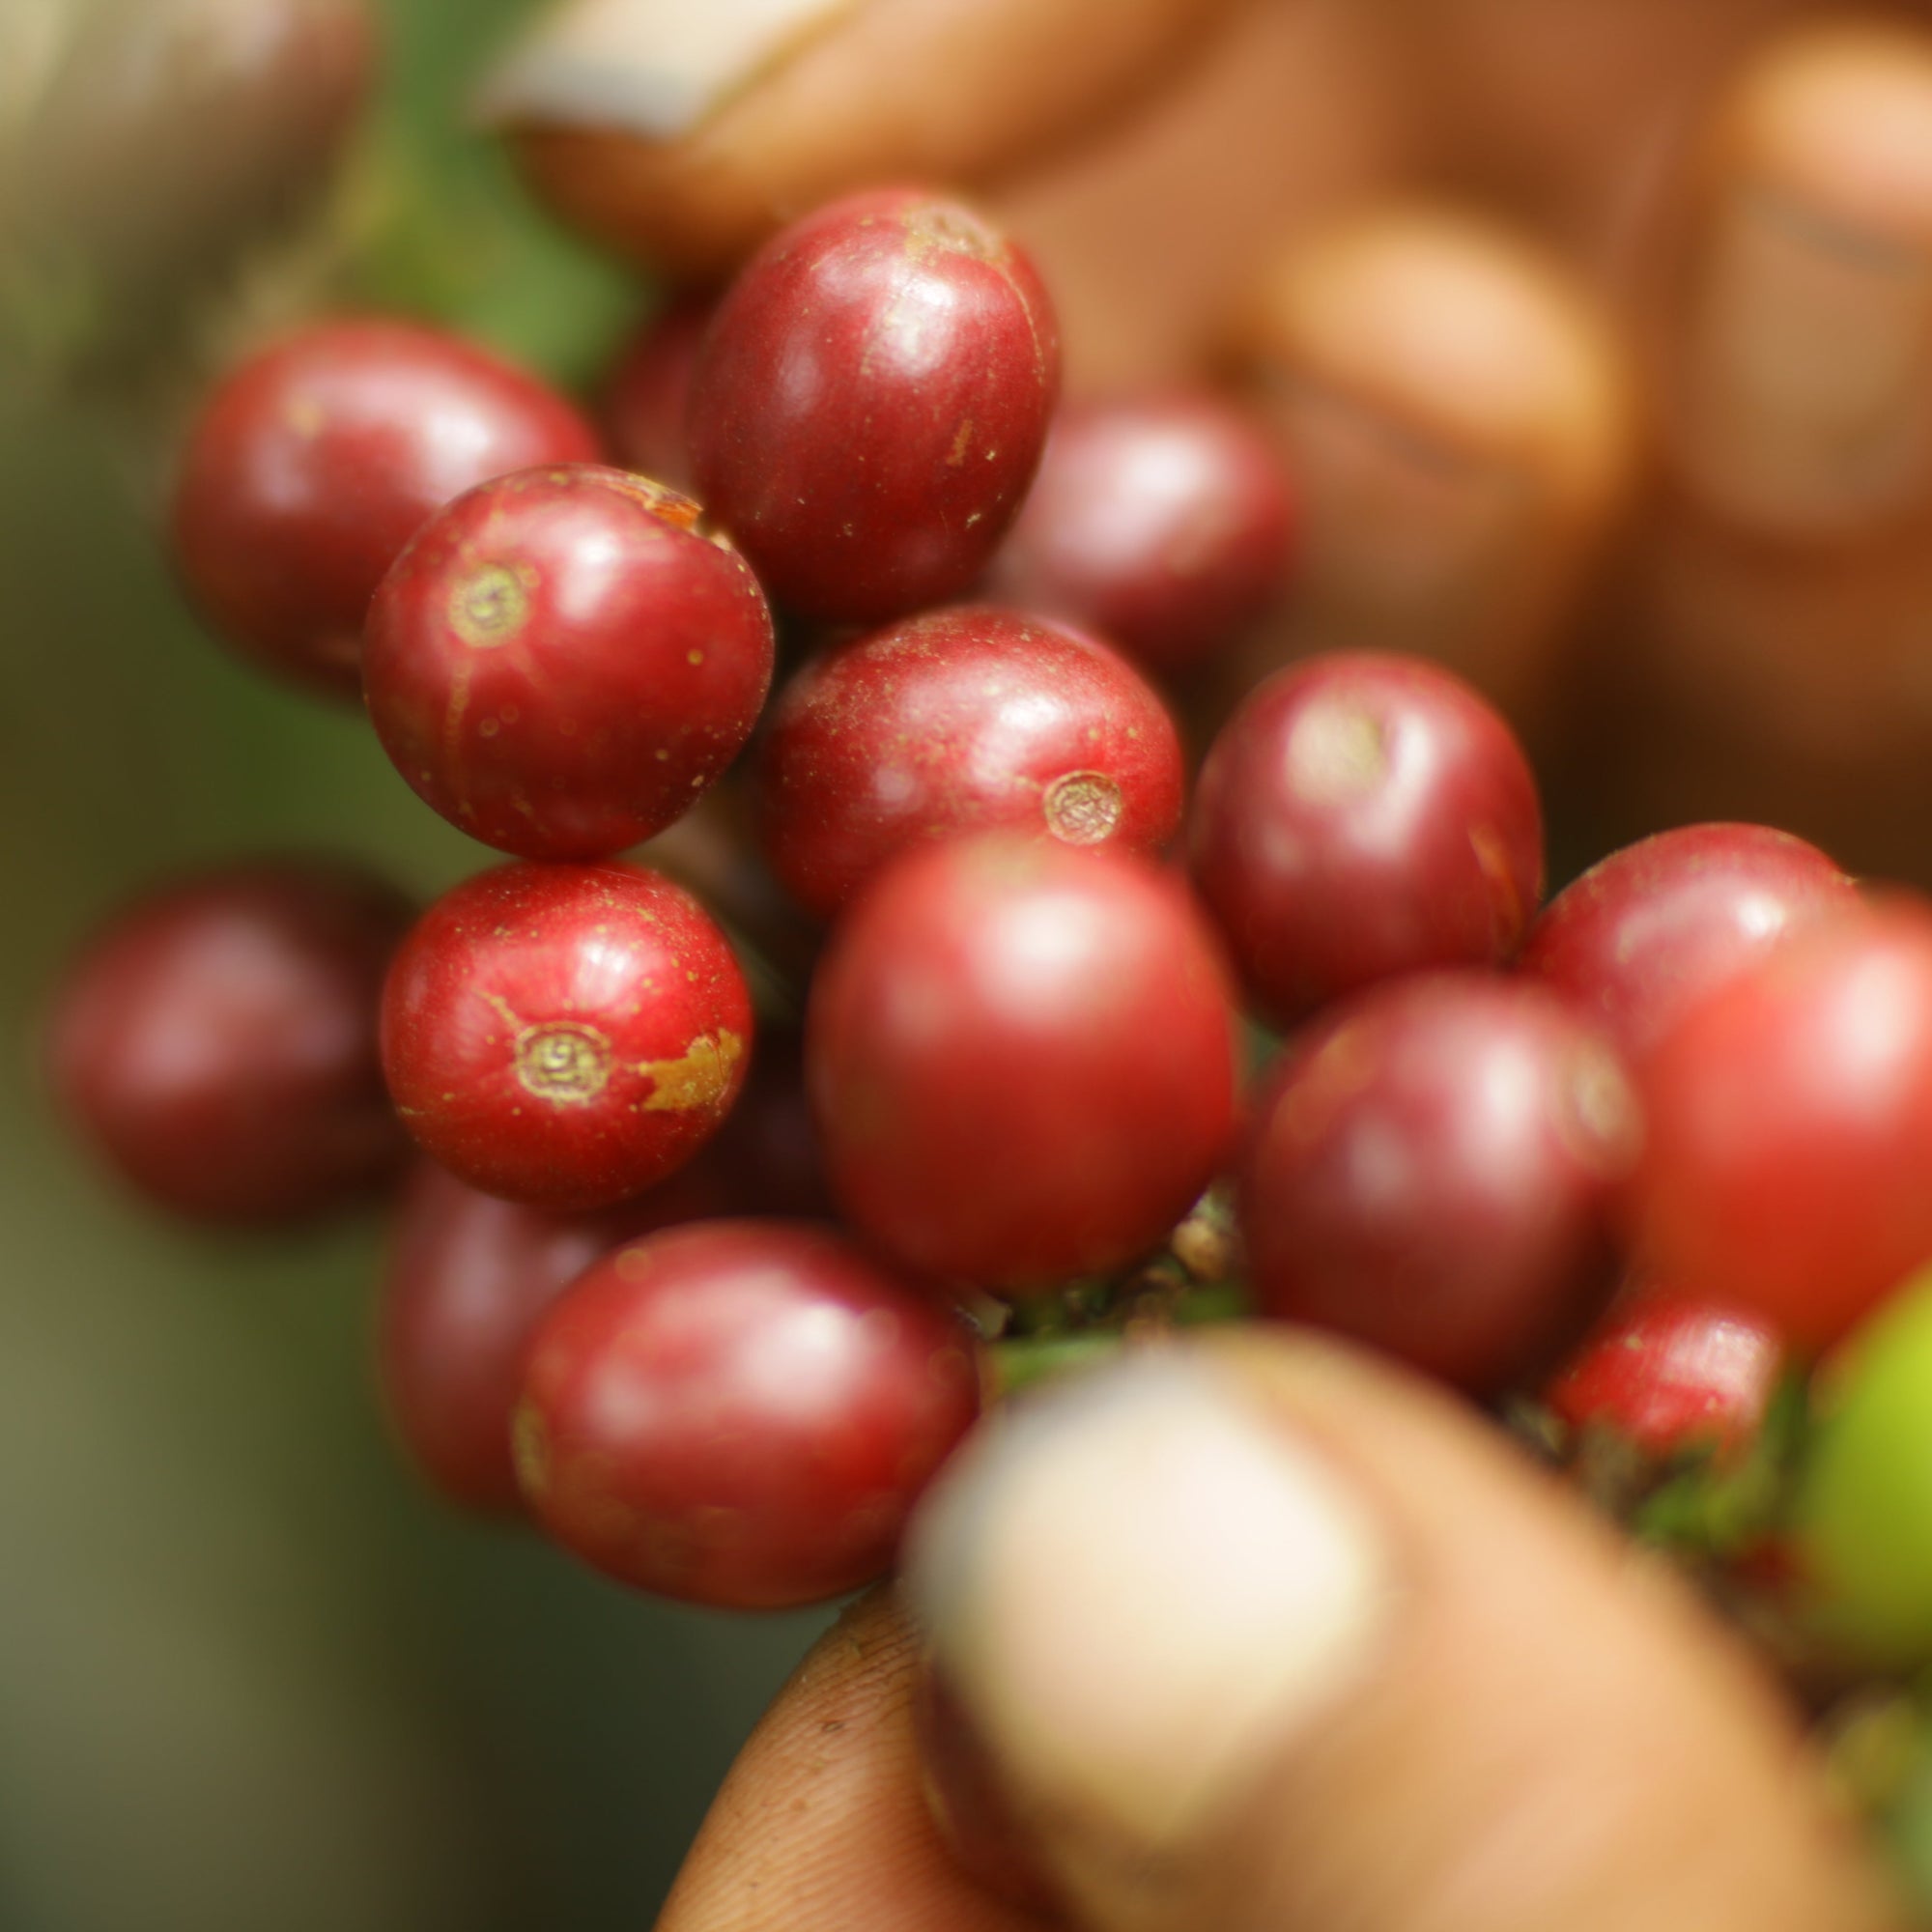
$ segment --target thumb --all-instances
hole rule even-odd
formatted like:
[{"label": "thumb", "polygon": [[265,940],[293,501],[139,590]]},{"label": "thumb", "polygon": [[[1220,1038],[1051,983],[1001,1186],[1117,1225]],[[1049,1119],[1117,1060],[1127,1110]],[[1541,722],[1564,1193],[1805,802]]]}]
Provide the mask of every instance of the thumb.
[{"label": "thumb", "polygon": [[1294,1336],[1254,1334],[1149,1355],[1043,1394],[989,1428],[941,1483],[918,1528],[909,1581],[941,1672],[1081,1923],[1101,1932],[1293,1926],[1299,1932],[1868,1932],[1901,1923],[1767,1686],[1688,1599],[1458,1406],[1349,1353]]}]

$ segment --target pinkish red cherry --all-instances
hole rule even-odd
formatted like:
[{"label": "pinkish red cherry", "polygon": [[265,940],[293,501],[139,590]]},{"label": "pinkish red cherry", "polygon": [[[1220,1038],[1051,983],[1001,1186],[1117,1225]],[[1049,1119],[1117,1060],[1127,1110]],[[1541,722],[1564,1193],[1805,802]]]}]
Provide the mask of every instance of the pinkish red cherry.
[{"label": "pinkish red cherry", "polygon": [[597,1264],[546,1313],[532,1338],[516,1422],[517,1465],[534,1515],[561,1544],[621,1581],[690,1601],[735,1607],[775,1607],[825,1599],[863,1584],[889,1567],[912,1505],[976,1417],[980,1397],[976,1343],[961,1319],[830,1230],[793,1223],[739,1221],[686,1227],[623,1248]]},{"label": "pinkish red cherry", "polygon": [[597,433],[571,404],[530,376],[454,335],[408,323],[357,318],[318,324],[270,346],[234,371],[210,397],[188,439],[172,505],[177,564],[193,600],[223,639],[260,666],[311,690],[353,700],[360,695],[360,636],[370,602],[386,571],[426,518],[449,500],[490,477],[536,465],[596,461]]},{"label": "pinkish red cherry", "polygon": [[787,227],[752,259],[720,303],[700,353],[691,393],[690,437],[699,497],[742,549],[775,601],[805,617],[849,623],[880,622],[962,594],[985,566],[1017,509],[1037,463],[1059,386],[1057,327],[1045,293],[1026,257],[970,208],[918,189],[891,188],[851,195]]},{"label": "pinkish red cherry", "polygon": [[384,996],[382,1044],[384,1070],[401,1118],[426,1152],[476,1189],[563,1211],[607,1207],[640,1195],[687,1161],[723,1122],[744,1080],[753,1033],[750,998],[726,940],[695,898],[668,880],[638,866],[618,864],[501,867],[464,883],[429,908],[396,956]]},{"label": "pinkish red cherry", "polygon": [[525,470],[479,487],[440,511],[417,534],[384,582],[371,611],[363,670],[369,712],[384,747],[415,793],[463,831],[501,850],[535,859],[599,858],[639,842],[677,820],[723,772],[749,738],[770,682],[774,645],[771,618],[755,581],[737,554],[696,533],[697,505],[644,479],[599,467]]},{"label": "pinkish red cherry", "polygon": [[92,940],[70,971],[51,1018],[49,1069],[58,1098],[91,1143],[138,1193],[166,1210],[216,1225],[272,1224],[303,1219],[349,1205],[395,1177],[408,1150],[384,1088],[377,1050],[377,1011],[385,968],[412,917],[409,903],[386,884],[346,865],[302,860],[236,865],[161,890],[120,912]]},{"label": "pinkish red cherry", "polygon": [[806,666],[781,694],[756,766],[759,839],[776,876],[808,910],[828,919],[895,855],[912,846],[975,831],[1009,829],[1081,846],[1114,845],[1151,856],[1165,846],[1179,823],[1184,779],[1180,744],[1163,702],[1132,667],[1103,644],[1071,631],[993,607],[961,607],[900,622],[830,650]]}]

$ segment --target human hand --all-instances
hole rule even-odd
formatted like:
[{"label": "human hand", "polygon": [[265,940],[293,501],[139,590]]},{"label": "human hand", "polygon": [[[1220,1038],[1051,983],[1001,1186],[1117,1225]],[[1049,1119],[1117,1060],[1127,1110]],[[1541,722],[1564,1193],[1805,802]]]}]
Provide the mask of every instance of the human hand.
[{"label": "human hand", "polygon": [[1475,675],[1531,727],[1580,851],[1686,816],[1766,817],[1820,839],[1856,868],[1927,876],[1917,829],[1932,800],[1932,684],[1919,667],[1928,568],[1918,531],[1932,499],[1932,47],[1909,7],[1880,16],[1790,0],[1721,0],[1692,8],[1614,0],[1411,0],[1370,10],[1319,0],[907,0],[676,9],[660,0],[582,0],[507,67],[491,99],[553,200],[678,276],[718,273],[782,216],[857,183],[908,173],[980,184],[1042,263],[1064,315],[1075,388],[1114,387],[1199,370],[1233,355],[1290,445],[1307,498],[1308,546],[1294,612],[1239,673],[1318,643],[1424,650]]}]

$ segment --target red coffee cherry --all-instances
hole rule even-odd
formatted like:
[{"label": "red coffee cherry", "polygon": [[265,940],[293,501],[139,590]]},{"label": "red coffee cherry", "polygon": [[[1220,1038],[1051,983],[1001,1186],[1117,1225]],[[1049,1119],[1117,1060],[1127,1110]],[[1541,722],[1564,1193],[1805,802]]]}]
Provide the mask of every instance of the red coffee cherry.
[{"label": "red coffee cherry", "polygon": [[1425,661],[1372,652],[1315,657],[1268,679],[1251,694],[1215,741],[1203,771],[1190,817],[1192,873],[1259,1010],[1280,1026],[1294,1023],[1329,1000],[1375,980],[1426,967],[1500,963],[1514,954],[1541,895],[1544,863],[1541,808],[1527,759],[1500,716],[1458,677]]},{"label": "red coffee cherry", "polygon": [[913,188],[875,190],[835,202],[781,232],[754,256],[720,303],[699,357],[691,396],[690,437],[699,497],[743,550],[775,600],[803,617],[872,624],[960,595],[984,567],[1018,507],[1037,462],[1059,385],[1059,337],[1046,295],[1027,258],[969,209]]},{"label": "red coffee cherry", "polygon": [[620,1250],[593,1266],[544,1317],[531,1342],[516,1431],[518,1467],[534,1515],[567,1548],[619,1580],[688,1601],[733,1607],[778,1607],[829,1598],[864,1583],[889,1567],[911,1506],[976,1417],[980,1393],[976,1346],[964,1321],[830,1231],[795,1223],[740,1221],[683,1228]]},{"label": "red coffee cherry", "polygon": [[597,460],[597,434],[574,407],[533,378],[452,335],[412,325],[374,319],[321,324],[274,345],[235,370],[207,402],[185,452],[172,512],[177,562],[191,597],[222,638],[262,667],[316,692],[355,700],[360,694],[359,654],[364,619],[378,583],[421,524],[443,503],[491,477],[536,465]]},{"label": "red coffee cherry", "polygon": [[1783,1367],[1785,1349],[1774,1326],[1754,1312],[1652,1287],[1619,1302],[1548,1385],[1544,1398],[1555,1414],[1575,1429],[1605,1430],[1659,1458],[1705,1448],[1731,1455],[1748,1447],[1760,1433]]},{"label": "red coffee cherry", "polygon": [[697,902],[678,886],[639,867],[613,863],[591,866],[507,865],[460,885],[428,910],[398,952],[383,998],[383,1065],[401,1117],[425,1151],[471,1185],[505,1198],[562,1210],[588,1210],[639,1196],[692,1156],[724,1119],[743,1081],[753,1024],[749,994],[726,941]]},{"label": "red coffee cherry", "polygon": [[701,1156],[633,1204],[592,1214],[559,1215],[477,1193],[429,1161],[421,1161],[401,1204],[381,1300],[380,1363],[386,1403],[397,1433],[421,1472],[448,1501],[479,1513],[521,1514],[524,1507],[511,1455],[511,1427],[528,1337],[543,1310],[597,1258],[652,1231],[724,1212],[724,1191]]},{"label": "red coffee cherry", "polygon": [[384,973],[412,910],[390,887],[350,867],[310,860],[234,866],[160,891],[126,909],[94,938],[71,970],[50,1021],[50,1073],[58,1098],[92,1143],[128,1182],[156,1206],[206,1223],[245,1226],[301,1220],[341,1208],[382,1186],[402,1169],[408,1147],[384,1090],[377,1051],[377,1010]]},{"label": "red coffee cherry", "polygon": [[1201,668],[1268,610],[1287,588],[1296,510],[1282,463],[1264,433],[1242,412],[1208,392],[1181,390],[1068,405],[1057,416],[1027,501],[993,564],[990,595],[1096,631],[1137,663],[1166,676]]},{"label": "red coffee cherry", "polygon": [[1690,1007],[1656,1045],[1643,1070],[1649,1134],[1635,1199],[1644,1256],[1661,1279],[1696,1283],[1699,1293],[1764,1314],[1806,1352],[1833,1345],[1932,1256],[1932,906],[1905,896],[1879,907],[1823,919]]},{"label": "red coffee cherry", "polygon": [[729,764],[749,736],[768,690],[775,648],[770,615],[752,573],[733,552],[695,533],[696,504],[618,469],[580,467],[519,472],[479,487],[443,509],[421,529],[384,582],[370,613],[363,672],[370,715],[388,753],[419,798],[475,838],[524,858],[600,858],[645,839],[680,817]]},{"label": "red coffee cherry", "polygon": [[1256,1301],[1265,1315],[1338,1330],[1473,1392],[1495,1392],[1547,1362],[1591,1321],[1614,1283],[1613,1201],[1635,1157],[1640,1132],[1636,1104],[1611,1050],[1546,989],[1497,975],[1426,974],[1374,988],[1340,1007],[1292,1042],[1258,1105],[1241,1174],[1240,1208]]},{"label": "red coffee cherry", "polygon": [[1688,1007],[1737,971],[1755,962],[1820,915],[1845,911],[1857,903],[1856,886],[1823,852],[1789,834],[1749,824],[1704,824],[1666,831],[1610,855],[1559,894],[1537,919],[1523,947],[1520,965],[1585,1011],[1636,1065]]},{"label": "red coffee cherry", "polygon": [[780,696],[756,764],[759,839],[775,874],[806,909],[827,919],[894,855],[910,845],[978,830],[1011,829],[1078,845],[1113,844],[1153,855],[1167,843],[1179,824],[1185,780],[1178,733],[1161,700],[1124,660],[1093,639],[991,607],[968,607],[910,619],[839,646],[807,665]]},{"label": "red coffee cherry", "polygon": [[635,334],[611,375],[603,412],[613,452],[624,467],[687,495],[694,490],[688,425],[691,388],[698,353],[714,305],[712,298],[686,296],[670,303]]},{"label": "red coffee cherry", "polygon": [[1213,1178],[1235,1129],[1236,1062],[1228,981],[1216,947],[1179,879],[1128,856],[991,834],[913,853],[886,869],[837,928],[813,988],[807,1023],[808,1074],[834,1189],[854,1225],[901,1261],[929,1274],[1019,1293],[1122,1264],[1159,1241]]}]

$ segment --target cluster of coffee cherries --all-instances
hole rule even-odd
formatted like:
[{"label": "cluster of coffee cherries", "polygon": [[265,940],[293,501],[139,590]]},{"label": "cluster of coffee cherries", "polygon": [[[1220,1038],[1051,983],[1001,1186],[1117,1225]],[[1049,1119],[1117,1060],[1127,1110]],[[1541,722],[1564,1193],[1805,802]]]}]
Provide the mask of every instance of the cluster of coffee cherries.
[{"label": "cluster of coffee cherries", "polygon": [[[68,1111],[157,1204],[219,1224],[289,1223],[391,1185],[413,1154],[384,1291],[384,1379],[401,1436],[435,1483],[465,1506],[523,1513],[593,1566],[635,1585],[711,1605],[772,1607],[838,1595],[887,1569],[920,1492],[1004,1384],[1229,1309],[1337,1330],[1503,1410],[1659,1534],[1694,1529],[1698,1555],[1873,1666],[1932,1658],[1932,1293],[1910,1286],[1932,1256],[1932,908],[1861,893],[1815,847],[1761,826],[1683,827],[1613,855],[1545,905],[1543,806],[1523,750],[1483,696],[1429,662],[1357,652],[1302,659],[1204,725],[1203,674],[1281,595],[1293,563],[1293,498],[1268,441],[1227,401],[1183,391],[1060,406],[1052,305],[1025,256],[969,208],[898,188],[846,198],[784,230],[718,298],[671,307],[626,355],[600,428],[531,379],[441,333],[391,322],[330,322],[270,347],[218,387],[185,448],[172,529],[182,579],[215,631],[310,691],[357,697],[409,787],[506,860],[415,915],[380,882],[322,861],[248,865],[164,891],[113,922],[74,967],[51,1029],[52,1067]],[[1828,1381],[1807,1372],[1857,1328]]]}]

